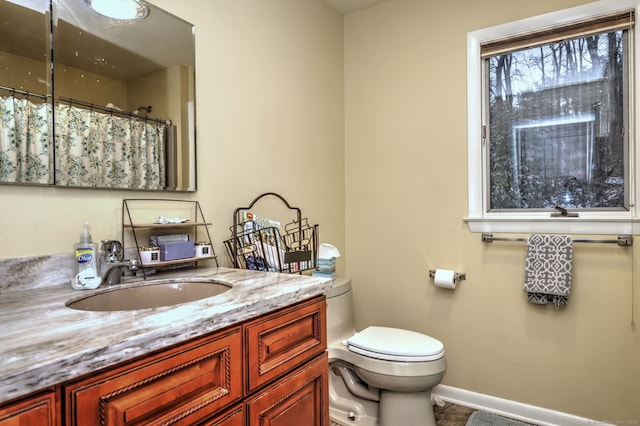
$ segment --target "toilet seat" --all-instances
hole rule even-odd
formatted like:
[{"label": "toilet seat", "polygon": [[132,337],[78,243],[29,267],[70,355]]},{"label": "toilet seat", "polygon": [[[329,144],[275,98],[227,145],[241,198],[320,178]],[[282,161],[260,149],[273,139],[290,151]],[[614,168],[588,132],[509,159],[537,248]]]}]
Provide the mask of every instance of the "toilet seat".
[{"label": "toilet seat", "polygon": [[444,345],[436,339],[423,334],[407,330],[385,327],[371,326],[355,334],[347,340],[348,349],[354,353],[382,360],[408,362],[421,362],[438,360],[444,356]]}]

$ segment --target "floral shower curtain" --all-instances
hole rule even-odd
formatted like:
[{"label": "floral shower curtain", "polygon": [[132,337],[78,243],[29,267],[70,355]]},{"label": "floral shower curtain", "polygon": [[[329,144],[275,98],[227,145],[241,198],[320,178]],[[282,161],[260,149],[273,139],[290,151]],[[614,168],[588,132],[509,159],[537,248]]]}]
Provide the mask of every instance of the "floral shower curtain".
[{"label": "floral shower curtain", "polygon": [[35,103],[27,99],[19,99],[12,96],[0,97],[0,182],[46,184],[53,184],[53,159],[51,129],[52,112],[50,103]]},{"label": "floral shower curtain", "polygon": [[121,117],[69,105],[59,104],[56,110],[56,183],[62,185],[116,188],[151,189],[163,189],[165,185],[165,133],[166,125],[128,117]]}]

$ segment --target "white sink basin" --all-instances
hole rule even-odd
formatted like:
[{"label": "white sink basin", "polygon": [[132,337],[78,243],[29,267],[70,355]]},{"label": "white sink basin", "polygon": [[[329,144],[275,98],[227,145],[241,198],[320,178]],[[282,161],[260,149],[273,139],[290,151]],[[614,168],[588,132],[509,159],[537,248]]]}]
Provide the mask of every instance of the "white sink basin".
[{"label": "white sink basin", "polygon": [[133,287],[120,288],[112,289],[85,297],[67,302],[66,306],[73,309],[89,311],[111,311],[134,310],[176,305],[215,296],[228,291],[232,285],[213,280],[200,280],[196,281],[182,280],[156,281]]}]

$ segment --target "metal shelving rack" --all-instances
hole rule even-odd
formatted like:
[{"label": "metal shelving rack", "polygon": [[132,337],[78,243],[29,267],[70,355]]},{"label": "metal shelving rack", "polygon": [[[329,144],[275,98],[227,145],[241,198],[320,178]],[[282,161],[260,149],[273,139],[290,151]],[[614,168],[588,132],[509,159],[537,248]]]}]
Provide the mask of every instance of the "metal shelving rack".
[{"label": "metal shelving rack", "polygon": [[[167,199],[145,198],[143,199],[123,199],[122,210],[122,242],[125,247],[126,230],[131,231],[139,263],[145,280],[149,269],[157,269],[181,267],[197,267],[198,262],[209,260],[214,260],[218,268],[218,262],[213,245],[209,228],[213,224],[205,220],[201,207],[198,201]],[[143,235],[148,236],[151,231],[158,231],[164,233],[174,233],[181,230],[186,231],[196,242],[201,240],[206,233],[206,241],[211,245],[211,256],[191,257],[147,264],[143,264],[140,254],[140,248],[149,245],[143,242]],[[164,224],[151,222],[138,222],[133,220],[133,213],[144,203],[155,206],[165,211],[180,211],[189,212],[189,219],[183,223],[168,223]],[[197,232],[203,228],[205,232]],[[154,213],[159,216],[158,212]]]}]

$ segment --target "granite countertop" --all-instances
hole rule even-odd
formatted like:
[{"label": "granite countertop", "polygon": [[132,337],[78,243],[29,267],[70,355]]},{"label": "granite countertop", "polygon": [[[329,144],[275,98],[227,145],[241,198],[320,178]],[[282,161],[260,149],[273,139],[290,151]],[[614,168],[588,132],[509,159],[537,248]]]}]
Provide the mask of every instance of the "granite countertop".
[{"label": "granite countertop", "polygon": [[135,281],[111,287],[116,288],[148,284],[159,279],[213,279],[232,285],[230,290],[213,297],[179,305],[131,311],[95,312],[76,310],[66,307],[66,302],[109,289],[102,286],[96,290],[75,291],[69,286],[44,287],[0,294],[0,358],[2,362],[0,389],[0,402],[7,401],[80,376],[225,327],[323,293],[331,286],[331,280],[309,276],[212,267],[149,276],[147,281]]}]

